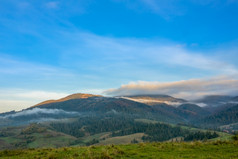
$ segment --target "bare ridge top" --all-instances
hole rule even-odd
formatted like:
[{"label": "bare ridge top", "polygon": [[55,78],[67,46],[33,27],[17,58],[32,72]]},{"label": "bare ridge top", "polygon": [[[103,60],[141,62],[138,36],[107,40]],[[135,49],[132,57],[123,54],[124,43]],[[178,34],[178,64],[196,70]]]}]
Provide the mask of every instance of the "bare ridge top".
[{"label": "bare ridge top", "polygon": [[63,98],[56,100],[48,100],[37,104],[32,107],[36,107],[41,105],[48,104],[52,103],[61,102],[73,99],[80,99],[92,97],[102,97],[101,95],[97,95],[89,94],[75,93],[77,94],[72,94]]}]

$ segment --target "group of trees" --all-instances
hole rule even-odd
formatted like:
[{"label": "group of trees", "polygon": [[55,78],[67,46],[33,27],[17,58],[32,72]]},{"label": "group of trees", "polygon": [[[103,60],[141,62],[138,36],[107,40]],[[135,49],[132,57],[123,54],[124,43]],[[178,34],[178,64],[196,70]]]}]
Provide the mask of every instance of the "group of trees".
[{"label": "group of trees", "polygon": [[187,135],[184,137],[184,141],[188,141],[199,140],[205,140],[215,138],[219,136],[216,132],[213,132],[213,133],[209,131],[207,132],[203,132],[199,131],[197,132],[191,133]]},{"label": "group of trees", "polygon": [[238,121],[238,104],[227,109],[225,107],[225,110],[219,111],[218,112],[211,115],[207,117],[202,119],[203,120],[198,121],[198,125],[203,126],[201,127],[205,127],[214,128],[212,129],[219,127],[221,125],[227,125],[233,123],[237,123]]},{"label": "group of trees", "polygon": [[[86,135],[92,135],[104,132],[111,132],[111,137],[119,136],[123,136],[132,134],[137,133],[145,133],[142,139],[149,142],[156,141],[165,141],[177,137],[184,137],[184,141],[201,140],[214,138],[219,136],[217,133],[205,132],[191,132],[178,126],[172,126],[167,124],[159,123],[149,123],[137,122],[132,118],[128,118],[117,116],[119,117],[104,117],[106,118],[89,117],[81,118],[74,122],[70,123],[52,123],[51,126],[58,131],[74,136],[78,138],[82,137]],[[94,142],[96,141],[91,141]]]},{"label": "group of trees", "polygon": [[134,122],[132,126],[128,128],[120,128],[122,129],[116,132],[112,132],[112,136],[122,136],[137,133],[143,133],[147,134],[141,138],[145,141],[163,141],[168,140],[172,138],[180,136],[184,136],[185,134],[190,133],[186,130],[182,129],[179,127],[173,127],[167,124],[157,123],[156,124],[150,123],[146,123]]}]

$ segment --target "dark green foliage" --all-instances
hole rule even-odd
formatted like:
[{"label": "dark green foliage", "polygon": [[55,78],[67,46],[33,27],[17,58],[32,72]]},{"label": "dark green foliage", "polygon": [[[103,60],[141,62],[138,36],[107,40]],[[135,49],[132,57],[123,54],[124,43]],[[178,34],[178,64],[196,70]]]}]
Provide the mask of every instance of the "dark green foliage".
[{"label": "dark green foliage", "polygon": [[233,140],[238,141],[238,134],[234,135],[233,138],[232,136]]},{"label": "dark green foliage", "polygon": [[204,119],[197,121],[196,122],[200,123],[198,125],[205,127],[215,128],[221,125],[225,125],[238,122],[238,105],[236,105],[232,107],[218,112],[214,114],[204,118]]},{"label": "dark green foliage", "polygon": [[122,128],[132,127],[130,126],[133,125],[134,121],[134,120],[130,118],[120,117],[108,117],[104,118],[98,117],[86,117],[84,118],[79,118],[76,122],[68,123],[52,123],[51,126],[58,131],[77,137],[83,137],[85,133],[90,133],[88,134],[92,135],[103,132],[109,132],[119,130]]},{"label": "dark green foliage", "polygon": [[201,140],[205,140],[215,138],[219,136],[216,132],[213,132],[213,133],[209,131],[207,132],[203,132],[199,131],[197,132],[191,133],[187,135],[185,135],[184,140],[184,141],[188,141]]},{"label": "dark green foliage", "polygon": [[128,128],[122,128],[124,129],[117,131],[119,132],[114,132],[113,131],[112,136],[122,136],[137,133],[144,133],[147,135],[142,138],[145,141],[151,141],[149,142],[156,141],[165,141],[175,137],[182,136],[183,136],[188,133],[189,133],[189,131],[181,129],[180,127],[173,127],[167,124],[155,123],[157,124],[143,123],[136,122]]},{"label": "dark green foliage", "polygon": [[187,119],[191,119],[189,120],[203,117],[210,115],[210,112],[207,111],[201,107],[198,106],[194,104],[183,104],[181,105],[177,108],[183,111],[183,117]]},{"label": "dark green foliage", "polygon": [[86,143],[86,146],[92,145],[100,142],[98,141],[100,140],[95,139],[92,140]]},{"label": "dark green foliage", "polygon": [[21,131],[22,136],[23,135],[26,134],[41,133],[46,132],[47,129],[44,127],[42,127],[38,124],[34,124],[36,123],[32,124],[31,124],[27,127]]},{"label": "dark green foliage", "polygon": [[219,136],[216,134],[210,135],[210,133],[199,133],[200,135],[198,138],[196,133],[192,133],[188,130],[182,128],[178,126],[171,126],[167,124],[159,123],[152,123],[136,122],[131,118],[127,118],[119,116],[115,116],[113,117],[100,118],[94,117],[79,118],[76,122],[68,123],[52,123],[51,126],[58,131],[77,137],[82,137],[82,134],[88,134],[92,135],[105,132],[111,132],[111,137],[122,136],[129,135],[137,133],[143,133],[147,134],[141,138],[145,141],[153,142],[154,141],[165,141],[177,137],[187,137],[187,142],[189,137],[197,140],[201,140],[214,138]]},{"label": "dark green foliage", "polygon": [[153,111],[152,107],[142,103],[138,103],[133,101],[120,98],[116,98],[96,97],[90,97],[92,98],[80,99],[74,99],[56,103],[46,104],[39,106],[41,108],[60,109],[62,109],[66,111],[75,111],[83,113],[95,112],[99,113],[103,113],[112,111],[115,113],[119,113],[117,112],[124,113],[132,114],[141,113],[152,113]]},{"label": "dark green foliage", "polygon": [[133,143],[139,143],[135,138],[130,142]]}]

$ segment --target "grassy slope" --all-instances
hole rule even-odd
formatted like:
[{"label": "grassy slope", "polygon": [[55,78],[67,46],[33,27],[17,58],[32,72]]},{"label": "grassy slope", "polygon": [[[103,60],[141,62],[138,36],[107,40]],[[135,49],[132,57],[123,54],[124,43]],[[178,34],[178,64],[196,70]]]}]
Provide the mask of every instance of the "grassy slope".
[{"label": "grassy slope", "polygon": [[107,159],[112,158],[135,158],[133,159],[142,158],[175,158],[173,159],[180,158],[211,158],[209,159],[216,158],[238,158],[238,141],[229,142],[225,142],[217,141],[215,142],[210,142],[204,143],[200,142],[182,143],[144,143],[136,144],[120,145],[114,146],[116,145],[100,146],[80,147],[76,147],[53,149],[42,149],[22,150],[4,151],[0,152],[0,158],[20,158],[24,159],[31,158],[63,158],[61,159],[68,158],[103,158]]},{"label": "grassy slope", "polygon": [[105,139],[106,140],[101,140],[99,143],[99,145],[103,145],[114,144],[127,144],[131,143],[132,140],[135,139],[139,142],[143,142],[141,138],[146,134],[143,133],[137,133],[133,134],[124,136],[113,137]]},{"label": "grassy slope", "polygon": [[[232,136],[232,135],[227,133],[216,131],[219,135],[219,137],[217,138],[211,139],[209,140],[215,141],[220,140],[224,141],[231,140]],[[190,130],[188,131],[195,132],[200,131],[205,132],[209,130],[197,128],[186,126],[179,126],[183,129]],[[153,124],[158,123],[162,123],[164,122],[153,121],[155,120],[141,119],[136,119],[134,120],[138,122],[151,123]],[[168,124],[172,126],[176,126],[178,125],[172,124]],[[170,141],[174,140],[172,139],[168,140]]]},{"label": "grassy slope", "polygon": [[[0,137],[0,150],[8,148],[8,149],[23,148],[31,148],[54,147],[58,147],[69,146],[72,141],[76,140],[76,138],[69,135],[54,131],[46,129],[44,132],[35,133],[25,134],[21,134],[22,127],[16,127],[15,128],[11,128],[8,132],[12,134],[7,137]],[[26,144],[27,138],[32,138],[32,141],[31,141],[27,143]]]}]

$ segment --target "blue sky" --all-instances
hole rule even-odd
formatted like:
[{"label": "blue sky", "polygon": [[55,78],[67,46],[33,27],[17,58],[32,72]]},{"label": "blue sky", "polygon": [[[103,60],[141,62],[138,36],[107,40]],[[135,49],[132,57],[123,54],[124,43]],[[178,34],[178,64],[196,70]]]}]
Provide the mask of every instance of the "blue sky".
[{"label": "blue sky", "polygon": [[[232,0],[136,0],[131,1],[127,0],[70,0],[66,1],[60,0],[0,0],[0,112],[16,109],[20,110],[47,99],[56,99],[75,92],[103,94],[108,95],[139,94],[144,92],[151,93],[166,93],[181,97],[186,97],[206,95],[206,92],[212,94],[221,94],[238,95],[238,92],[233,87],[237,86],[238,62],[238,0]],[[178,82],[180,87],[189,87],[193,91],[186,89],[176,89]],[[201,90],[193,85],[205,87]]]}]

